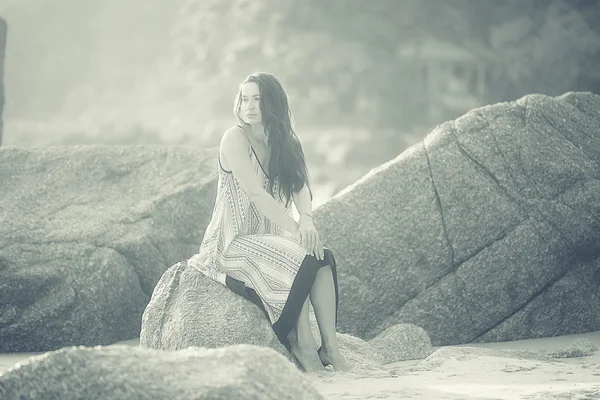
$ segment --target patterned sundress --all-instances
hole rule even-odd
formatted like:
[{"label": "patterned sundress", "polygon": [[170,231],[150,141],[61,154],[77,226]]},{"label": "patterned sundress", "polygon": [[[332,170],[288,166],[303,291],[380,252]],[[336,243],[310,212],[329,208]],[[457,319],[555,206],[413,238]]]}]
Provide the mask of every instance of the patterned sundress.
[{"label": "patterned sundress", "polygon": [[[272,324],[279,320],[285,307],[290,320],[285,325],[294,323],[313,281],[317,271],[301,273],[302,278],[298,277],[298,273],[307,256],[306,252],[293,235],[271,221],[261,213],[241,187],[232,172],[224,169],[218,156],[218,185],[215,203],[211,220],[206,229],[198,253],[189,260],[189,264],[212,279],[228,286],[230,277],[238,281],[257,294]],[[269,179],[250,143],[248,155],[255,171],[261,178],[264,190],[268,189]],[[326,250],[325,261],[318,261],[321,266],[330,264],[334,272],[335,290],[337,299],[337,275],[335,269],[335,261],[330,251]],[[284,200],[275,195],[274,198],[290,217],[292,213],[291,202],[287,207]],[[295,290],[294,296],[289,296],[293,286],[309,286],[303,289]],[[273,193],[278,193],[279,183],[275,178]],[[287,304],[291,297],[302,304]],[[289,326],[283,330],[284,335],[289,330]]]}]

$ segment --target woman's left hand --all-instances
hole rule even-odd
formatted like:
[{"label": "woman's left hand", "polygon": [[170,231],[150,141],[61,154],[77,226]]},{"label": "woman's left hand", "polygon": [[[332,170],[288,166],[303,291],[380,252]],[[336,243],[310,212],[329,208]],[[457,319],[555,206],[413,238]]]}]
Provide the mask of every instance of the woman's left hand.
[{"label": "woman's left hand", "polygon": [[311,217],[307,216],[301,215],[300,220],[298,231],[298,235],[300,238],[300,243],[306,250],[308,254],[313,254],[317,259],[322,260],[324,257],[324,250],[320,240],[319,235],[314,225]]}]

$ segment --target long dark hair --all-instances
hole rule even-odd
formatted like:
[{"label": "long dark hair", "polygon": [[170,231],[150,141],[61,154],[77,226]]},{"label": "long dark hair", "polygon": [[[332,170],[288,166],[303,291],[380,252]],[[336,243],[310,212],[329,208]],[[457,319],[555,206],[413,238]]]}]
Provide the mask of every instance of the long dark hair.
[{"label": "long dark hair", "polygon": [[234,107],[234,113],[242,124],[247,124],[241,116],[242,96],[242,87],[249,82],[256,82],[260,91],[260,108],[263,125],[268,136],[268,145],[271,150],[268,169],[269,184],[268,189],[270,194],[274,195],[273,191],[274,181],[277,176],[279,180],[279,196],[285,199],[287,207],[291,199],[293,192],[298,192],[306,184],[309,190],[311,202],[313,198],[309,183],[309,176],[301,144],[291,125],[291,113],[287,95],[278,79],[270,73],[258,72],[250,75],[240,84]]}]

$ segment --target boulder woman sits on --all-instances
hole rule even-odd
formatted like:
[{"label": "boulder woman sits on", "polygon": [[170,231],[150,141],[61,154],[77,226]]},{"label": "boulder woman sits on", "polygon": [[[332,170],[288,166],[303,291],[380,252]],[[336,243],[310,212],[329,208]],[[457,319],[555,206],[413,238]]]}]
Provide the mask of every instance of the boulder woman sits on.
[{"label": "boulder woman sits on", "polygon": [[[209,277],[226,285],[234,291],[259,305],[266,313],[280,342],[292,353],[307,372],[320,371],[327,365],[332,365],[337,370],[346,370],[350,367],[340,352],[336,336],[337,311],[339,299],[335,260],[330,250],[323,247],[311,216],[312,193],[308,185],[308,172],[302,147],[291,125],[287,95],[277,78],[269,73],[256,73],[247,77],[240,85],[233,111],[241,123],[226,130],[221,140],[219,152],[219,170],[217,196],[211,220],[205,232],[194,266]],[[313,306],[323,345],[318,350],[309,325],[309,298]],[[300,214],[299,223],[292,216],[292,201]]]}]

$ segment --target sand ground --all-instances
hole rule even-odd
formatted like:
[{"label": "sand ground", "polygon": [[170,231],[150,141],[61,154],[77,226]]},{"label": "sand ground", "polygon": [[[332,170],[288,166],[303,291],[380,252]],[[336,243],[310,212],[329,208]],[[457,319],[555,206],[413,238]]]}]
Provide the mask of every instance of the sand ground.
[{"label": "sand ground", "polygon": [[[421,360],[409,361],[387,364],[381,372],[371,372],[362,376],[356,373],[339,373],[329,372],[323,375],[311,377],[316,388],[327,399],[453,399],[486,399],[570,399],[600,399],[600,350],[591,356],[547,361],[521,358],[509,358],[490,355],[479,355],[464,357],[450,357],[438,365],[423,371],[415,370]],[[551,351],[567,347],[579,338],[587,338],[600,349],[600,332],[498,343],[473,344],[450,347],[478,347],[490,349],[546,350]],[[0,373],[22,360],[41,353],[20,353],[18,354],[0,354]],[[120,344],[138,345],[138,340],[128,340]]]}]

